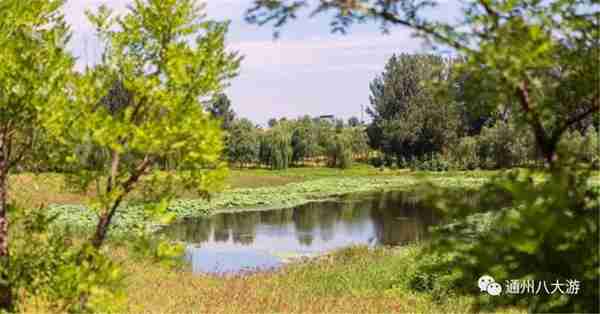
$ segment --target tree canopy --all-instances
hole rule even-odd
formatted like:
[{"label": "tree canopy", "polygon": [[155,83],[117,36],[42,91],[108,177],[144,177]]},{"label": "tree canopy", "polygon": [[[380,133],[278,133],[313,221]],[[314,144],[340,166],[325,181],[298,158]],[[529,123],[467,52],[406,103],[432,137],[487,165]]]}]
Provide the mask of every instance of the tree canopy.
[{"label": "tree canopy", "polygon": [[39,133],[43,114],[47,109],[47,103],[63,101],[64,76],[73,64],[73,60],[66,51],[66,46],[69,36],[69,32],[60,9],[64,2],[60,0],[38,2],[9,0],[0,2],[0,57],[2,65],[0,69],[0,308],[10,308],[12,304],[12,291],[6,275],[9,256],[9,222],[7,217],[8,205],[8,174],[27,156],[32,153],[34,135]]},{"label": "tree canopy", "polygon": [[475,77],[471,89],[489,100],[488,106],[509,106],[518,118],[533,129],[538,146],[549,164],[554,164],[556,157],[556,148],[562,134],[573,125],[600,111],[600,95],[598,91],[600,66],[597,60],[599,47],[597,39],[600,31],[600,13],[592,0],[578,1],[474,1],[463,4],[461,21],[447,23],[427,14],[438,5],[439,1],[408,1],[404,0],[378,1],[355,1],[333,0],[307,1],[255,0],[253,7],[248,10],[246,18],[249,22],[260,24],[273,23],[277,32],[289,21],[297,17],[299,11],[311,9],[313,13],[332,12],[331,30],[343,32],[354,23],[369,21],[380,22],[384,30],[394,26],[403,26],[412,29],[418,37],[425,39],[436,47],[449,47],[466,60],[459,72]]},{"label": "tree canopy", "polygon": [[[88,12],[89,19],[96,27],[106,46],[102,63],[80,75],[74,81],[72,100],[65,110],[57,109],[49,126],[65,145],[77,145],[83,142],[90,143],[110,151],[110,157],[100,170],[92,172],[84,170],[77,172],[84,186],[103,179],[102,192],[90,205],[98,211],[100,219],[92,243],[99,248],[105,238],[112,218],[124,200],[143,176],[160,176],[159,159],[177,153],[181,173],[175,179],[203,194],[219,185],[224,167],[220,162],[220,155],[223,148],[222,135],[217,122],[205,113],[201,105],[202,98],[209,99],[221,90],[227,80],[236,74],[240,58],[234,53],[226,52],[224,44],[228,24],[204,20],[201,6],[193,0],[148,1],[136,0],[125,15],[115,17],[107,7],[102,6],[94,13]],[[78,158],[69,158],[77,170]]]}]

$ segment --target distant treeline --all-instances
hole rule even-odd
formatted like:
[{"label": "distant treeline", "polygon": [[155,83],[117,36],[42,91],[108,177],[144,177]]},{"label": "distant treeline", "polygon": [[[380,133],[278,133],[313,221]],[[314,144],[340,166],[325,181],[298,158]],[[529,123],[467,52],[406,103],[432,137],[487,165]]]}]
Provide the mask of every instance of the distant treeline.
[{"label": "distant treeline", "polygon": [[[515,167],[535,167],[544,165],[544,158],[536,146],[534,134],[526,125],[517,123],[522,117],[510,111],[511,105],[497,106],[505,100],[490,97],[490,93],[475,87],[477,78],[458,74],[463,61],[429,54],[401,54],[392,56],[388,61],[383,72],[370,83],[370,103],[366,111],[370,121],[366,123],[353,116],[346,121],[305,116],[294,119],[270,119],[267,127],[261,127],[244,118],[237,118],[229,99],[225,94],[219,94],[205,106],[214,118],[220,119],[225,139],[223,157],[233,167],[264,167],[274,169],[284,169],[292,166],[315,165],[343,168],[350,167],[354,161],[368,162],[376,166],[396,167],[438,171],[447,170],[495,169]],[[600,163],[600,153],[598,116],[592,115],[569,128],[559,144],[558,152],[568,152],[570,157],[598,167]],[[65,156],[43,147],[59,147],[44,141],[44,137],[41,133],[34,142],[39,148],[32,150],[47,156],[31,156],[30,162],[22,164],[21,170],[67,171],[61,160],[53,159],[54,155]],[[93,145],[82,144],[75,153],[90,169],[101,168],[109,162],[111,156],[109,151]],[[183,165],[175,149],[161,158],[164,170],[180,170]]]},{"label": "distant treeline", "polygon": [[[392,56],[388,61],[383,72],[370,83],[370,105],[366,112],[371,118],[369,124],[363,124],[354,116],[347,121],[313,118],[306,116],[291,120],[273,118],[269,120],[269,128],[264,129],[245,119],[236,119],[227,96],[221,94],[209,109],[213,115],[223,120],[223,128],[227,131],[226,157],[230,163],[240,166],[266,166],[276,169],[318,161],[324,158],[328,166],[345,168],[349,166],[354,159],[367,160],[375,166],[404,167],[427,170],[470,169],[491,169],[541,166],[544,162],[543,155],[537,150],[533,131],[515,121],[523,118],[511,112],[509,103],[503,106],[497,106],[507,100],[491,98],[482,88],[474,88],[477,78],[457,74],[464,61],[428,54],[403,54]],[[572,126],[559,144],[559,152],[567,152],[580,162],[593,163],[597,168],[600,162],[599,152],[598,117],[591,115],[586,119]]]}]

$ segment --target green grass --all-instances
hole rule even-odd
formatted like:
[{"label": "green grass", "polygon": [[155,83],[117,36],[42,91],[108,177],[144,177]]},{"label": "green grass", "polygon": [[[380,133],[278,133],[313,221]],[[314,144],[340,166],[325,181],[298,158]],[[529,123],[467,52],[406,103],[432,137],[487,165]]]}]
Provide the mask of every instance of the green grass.
[{"label": "green grass", "polygon": [[[227,181],[229,188],[212,196],[210,201],[190,195],[186,195],[170,204],[169,210],[177,218],[206,215],[223,211],[244,210],[251,210],[263,208],[284,208],[299,205],[313,200],[333,197],[345,194],[390,189],[409,189],[418,183],[430,182],[438,186],[465,187],[477,187],[499,172],[493,171],[444,172],[413,172],[405,170],[383,170],[363,165],[359,165],[347,170],[308,167],[274,171],[263,169],[232,170]],[[37,207],[50,208],[50,213],[58,214],[57,223],[79,229],[92,228],[96,223],[96,213],[83,206],[88,198],[93,197],[93,192],[79,193],[69,191],[64,184],[64,177],[58,174],[43,174],[39,175],[22,174],[11,177],[11,194],[18,203]],[[157,225],[147,214],[147,208],[140,206],[130,206],[122,209],[117,213],[113,230],[119,233],[131,230],[136,226],[148,230],[154,230]],[[600,177],[596,176],[591,180],[592,184],[600,185]]]},{"label": "green grass", "polygon": [[[397,249],[356,247],[341,250],[314,260],[291,264],[279,270],[242,276],[219,277],[211,275],[193,275],[186,271],[168,269],[153,263],[123,257],[128,275],[126,293],[128,297],[124,312],[165,313],[405,313],[409,312],[432,313],[466,312],[475,310],[475,298],[452,294],[443,299],[433,299],[429,294],[416,292],[408,288],[408,281],[416,270],[416,257],[421,247],[411,246]],[[523,309],[501,309],[500,313],[524,313]]]},{"label": "green grass", "polygon": [[[418,245],[392,249],[386,248],[368,249],[362,246],[344,249],[315,259],[292,263],[278,270],[242,276],[220,277],[209,275],[192,275],[189,270],[167,268],[155,262],[134,258],[123,248],[112,246],[110,251],[115,260],[122,264],[127,275],[125,284],[127,297],[122,312],[149,313],[402,313],[407,312],[430,313],[442,313],[478,311],[475,298],[449,292],[441,295],[414,291],[409,284],[415,276],[420,262],[417,258],[422,247]],[[180,200],[171,205],[171,210],[179,217],[245,208],[284,207],[342,194],[389,189],[408,189],[421,182],[428,181],[438,186],[477,187],[496,173],[485,171],[439,173],[381,170],[368,167],[357,167],[347,170],[320,168],[296,168],[285,171],[255,170],[232,170],[228,183],[232,187],[217,195],[210,201],[196,199]],[[93,213],[76,204],[83,196],[63,190],[61,175],[45,174],[37,177],[26,175],[14,176],[10,179],[23,185],[23,189],[13,190],[18,197],[29,196],[50,186],[46,195],[37,196],[36,200],[58,200],[52,210],[60,214],[59,219],[64,224],[92,227],[96,221]],[[134,225],[150,223],[141,208],[131,207],[116,220],[117,230],[125,230]],[[27,312],[44,312],[43,308],[33,303],[23,305]],[[525,309],[508,308],[498,310],[503,313],[524,313]],[[600,185],[600,176],[592,178],[592,184]]]},{"label": "green grass", "polygon": [[[368,176],[352,175],[316,175],[305,181],[278,186],[230,189],[215,195],[209,200],[203,199],[182,199],[174,201],[168,206],[168,211],[174,215],[177,220],[186,217],[207,215],[224,211],[247,210],[271,208],[284,208],[296,206],[314,200],[324,199],[347,194],[380,190],[403,189],[407,190],[419,183],[426,180],[438,186],[476,187],[486,181],[486,177],[445,176],[420,174],[419,176],[406,172],[393,175],[372,175]],[[67,205],[53,205],[49,207],[50,213],[58,215],[57,220],[59,224],[71,226],[73,228],[92,228],[96,223],[97,218],[95,212],[82,205]],[[114,219],[113,233],[123,233],[140,226],[147,230],[154,230],[157,226],[147,215],[148,207],[138,206],[125,207],[118,211]]]}]

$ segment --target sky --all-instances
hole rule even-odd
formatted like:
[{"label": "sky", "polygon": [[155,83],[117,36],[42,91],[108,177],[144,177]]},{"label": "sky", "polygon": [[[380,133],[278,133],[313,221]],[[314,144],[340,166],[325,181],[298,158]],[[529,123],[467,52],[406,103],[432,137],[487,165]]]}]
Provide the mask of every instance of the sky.
[{"label": "sky", "polygon": [[[354,26],[347,35],[330,34],[327,15],[314,18],[302,18],[287,25],[278,40],[273,38],[273,28],[269,26],[257,26],[248,24],[243,20],[244,12],[251,6],[252,0],[207,0],[206,12],[208,17],[217,20],[231,20],[231,25],[227,40],[228,51],[237,51],[244,56],[239,76],[231,81],[225,92],[230,97],[234,109],[239,117],[248,118],[258,124],[265,125],[270,118],[294,118],[306,114],[313,116],[329,114],[345,119],[354,116],[367,119],[367,115],[361,113],[369,104],[369,83],[381,72],[388,58],[395,53],[427,52],[428,48],[418,39],[412,37],[409,30],[396,27],[387,35],[382,34],[378,25],[374,23]],[[67,0],[64,13],[73,30],[70,49],[78,59],[78,66],[82,68],[95,62],[103,50],[84,14],[85,9],[92,9],[104,4],[114,9],[117,14],[125,12],[129,0]],[[451,4],[443,4],[435,13],[444,18],[456,17],[457,7]]]}]

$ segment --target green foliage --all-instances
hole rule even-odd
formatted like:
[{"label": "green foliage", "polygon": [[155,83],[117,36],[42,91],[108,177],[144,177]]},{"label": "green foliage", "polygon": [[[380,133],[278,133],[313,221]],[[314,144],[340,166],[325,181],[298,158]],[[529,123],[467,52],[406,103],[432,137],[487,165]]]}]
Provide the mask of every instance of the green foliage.
[{"label": "green foliage", "polygon": [[210,104],[207,109],[213,117],[221,121],[221,127],[225,130],[229,130],[233,123],[235,119],[235,113],[231,107],[231,102],[225,93],[221,93],[217,95],[216,94],[215,99]]},{"label": "green foliage", "polygon": [[450,151],[450,156],[453,166],[459,169],[472,170],[476,169],[481,167],[481,160],[479,152],[479,145],[478,138],[473,136],[468,136],[460,139],[457,145],[453,147]]},{"label": "green foliage", "polygon": [[573,158],[575,162],[591,165],[595,169],[600,169],[600,137],[597,130],[594,126],[590,126],[584,134],[581,134],[577,129],[566,133],[559,144],[558,150],[561,158]]},{"label": "green foliage", "polygon": [[[0,77],[0,270],[4,270],[8,267],[10,254],[8,204],[8,175],[13,169],[22,167],[24,159],[37,154],[31,152],[33,147],[40,146],[35,139],[46,134],[40,129],[48,104],[65,102],[64,79],[73,63],[73,59],[65,52],[69,34],[61,9],[65,1],[57,0],[27,2],[12,0],[0,2]],[[13,281],[6,272],[2,271],[0,275],[0,310],[10,310],[13,305]]]},{"label": "green foliage", "polygon": [[242,119],[238,120],[235,120],[232,124],[227,135],[226,146],[226,152],[228,159],[231,163],[237,163],[241,166],[254,163],[258,161],[260,147],[259,134],[257,128],[247,119]]},{"label": "green foliage", "polygon": [[286,169],[290,166],[293,156],[292,139],[292,134],[290,126],[285,122],[279,122],[279,123],[264,133],[261,140],[260,155],[262,161],[273,169],[275,170]]},{"label": "green foliage", "polygon": [[492,127],[484,127],[477,139],[479,142],[479,154],[481,163],[480,167],[487,169],[509,168],[523,165],[527,160],[535,160],[535,144],[533,135],[527,130],[519,129],[513,124],[502,121],[498,121]]},{"label": "green foliage", "polygon": [[401,168],[403,166],[416,170],[427,171],[446,171],[450,170],[450,163],[445,156],[439,153],[433,153],[433,154],[419,158],[415,158],[408,161],[400,164]]},{"label": "green foliage", "polygon": [[353,139],[352,137],[353,133],[351,130],[345,131],[342,128],[335,136],[329,146],[327,151],[329,159],[328,163],[330,167],[334,167],[344,169],[350,168],[352,165],[352,147]]},{"label": "green foliage", "polygon": [[[103,253],[96,250],[86,243],[82,245],[73,241],[64,229],[50,228],[55,218],[38,209],[32,210],[13,209],[14,222],[19,228],[11,233],[12,238],[9,268],[4,270],[8,275],[19,299],[15,302],[22,307],[21,311],[30,311],[35,302],[41,302],[51,312],[109,312],[122,310],[124,298],[123,289],[123,275],[119,267]],[[85,295],[86,301],[82,301],[81,297]]]},{"label": "green foliage", "polygon": [[[565,167],[556,170],[539,182],[532,172],[510,173],[484,185],[482,189],[470,198],[481,199],[476,204],[458,200],[454,193],[432,196],[438,207],[457,221],[438,229],[433,246],[435,253],[445,255],[448,259],[439,263],[433,271],[453,277],[452,284],[464,292],[479,293],[475,284],[479,276],[489,274],[502,284],[507,280],[533,280],[551,283],[560,280],[563,284],[567,280],[580,280],[582,289],[577,294],[533,295],[517,295],[503,294],[501,298],[481,298],[482,304],[517,304],[528,305],[532,312],[598,312],[598,302],[600,270],[599,246],[600,191],[588,183],[589,173]],[[483,209],[489,211],[488,215],[471,216]],[[478,216],[485,219],[474,219]],[[452,273],[446,274],[450,268]]]},{"label": "green foliage", "polygon": [[298,163],[308,158],[312,158],[323,152],[323,148],[319,144],[319,139],[321,135],[321,131],[320,124],[312,119],[307,115],[296,120],[293,127],[294,129],[292,137],[293,157],[292,159],[294,163]]},{"label": "green foliage", "polygon": [[441,152],[442,147],[446,145],[457,135],[458,113],[448,100],[439,99],[436,92],[431,86],[432,81],[444,81],[452,64],[446,62],[443,58],[433,55],[413,55],[403,54],[398,56],[394,55],[388,60],[384,72],[370,84],[371,95],[370,97],[371,107],[366,110],[373,120],[368,132],[372,147],[380,149],[386,154],[406,159],[420,158],[435,152]]},{"label": "green foliage", "polygon": [[535,146],[535,140],[533,135],[528,129],[518,129],[513,123],[500,120],[489,126],[484,126],[481,131],[481,134],[460,138],[457,145],[449,147],[448,154],[452,168],[468,170],[477,169],[495,169],[510,168],[530,165],[539,159]]},{"label": "green foliage", "polygon": [[[38,133],[43,113],[49,103],[61,102],[65,96],[62,92],[65,77],[74,61],[65,50],[69,34],[60,9],[65,1],[40,1],[24,5],[22,1],[8,0],[0,4],[0,57],[3,61],[0,66],[0,127],[2,131],[3,140],[0,144],[1,162],[18,163],[28,150],[34,135]],[[4,155],[11,151],[13,155]]]},{"label": "green foliage", "polygon": [[204,20],[201,6],[193,0],[147,1],[137,0],[123,16],[113,17],[109,9],[101,6],[95,14],[88,12],[89,19],[96,27],[106,47],[102,63],[73,78],[73,99],[63,108],[56,108],[48,124],[49,128],[62,144],[74,148],[85,143],[109,152],[111,157],[98,169],[87,170],[83,161],[75,156],[65,156],[83,188],[95,183],[98,196],[88,205],[101,215],[94,243],[99,246],[110,225],[110,221],[120,205],[142,177],[160,172],[162,160],[177,156],[179,169],[186,170],[173,177],[183,187],[205,194],[220,188],[226,167],[220,160],[222,148],[222,135],[218,122],[203,110],[199,99],[209,97],[220,91],[227,80],[235,75],[240,61],[236,54],[227,52],[224,45],[228,24]]},{"label": "green foliage", "polygon": [[156,235],[145,235],[133,238],[129,246],[130,252],[135,259],[149,261],[156,263],[168,268],[173,269],[181,268],[185,263],[184,257],[185,255],[185,244],[181,243],[174,244],[163,236]]}]

